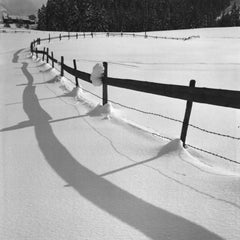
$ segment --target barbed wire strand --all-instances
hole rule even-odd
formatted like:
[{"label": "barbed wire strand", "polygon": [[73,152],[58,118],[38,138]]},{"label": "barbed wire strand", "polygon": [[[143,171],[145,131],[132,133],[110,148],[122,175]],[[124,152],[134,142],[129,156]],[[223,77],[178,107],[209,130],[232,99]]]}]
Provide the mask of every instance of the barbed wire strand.
[{"label": "barbed wire strand", "polygon": [[225,160],[233,163],[238,164],[240,165],[240,162],[238,162],[229,158],[223,156],[216,153],[211,152],[207,150],[202,149],[198,147],[193,146],[189,144],[187,144],[187,146],[194,149],[208,154],[214,156]]},{"label": "barbed wire strand", "polygon": [[215,135],[228,138],[232,138],[231,139],[240,141],[240,138],[229,135],[219,133],[204,129],[199,127],[192,124],[189,124],[190,127],[194,128],[206,133]]},{"label": "barbed wire strand", "polygon": [[162,115],[157,113],[149,112],[142,110],[132,107],[127,106],[119,103],[112,100],[109,100],[109,102],[110,102],[125,108],[139,112],[144,114],[151,115],[163,118],[169,120],[174,121],[179,123],[183,123],[182,121],[177,119]]},{"label": "barbed wire strand", "polygon": [[[135,68],[139,68],[138,66],[134,65],[136,63],[132,62],[128,62],[133,64],[129,64],[124,62],[106,61],[108,62],[108,64],[117,65],[128,67]],[[86,59],[79,58],[75,60],[78,60],[76,61],[88,62],[99,63],[104,62],[107,60],[100,59],[102,60],[98,60]]]}]

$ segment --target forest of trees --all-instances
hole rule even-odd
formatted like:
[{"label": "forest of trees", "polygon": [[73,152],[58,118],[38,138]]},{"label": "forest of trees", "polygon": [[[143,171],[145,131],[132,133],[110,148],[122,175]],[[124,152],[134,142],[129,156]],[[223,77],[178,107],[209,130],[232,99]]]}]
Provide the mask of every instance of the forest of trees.
[{"label": "forest of trees", "polygon": [[[59,31],[77,31],[81,32],[94,31],[105,31],[114,32],[127,31],[131,32],[136,31],[143,31],[166,30],[190,28],[239,25],[239,9],[235,5],[235,15],[231,14],[223,15],[217,22],[216,20],[230,4],[230,0],[48,0],[46,5],[43,5],[38,12],[38,27],[40,30]],[[238,13],[238,17],[235,17],[236,13]]]}]

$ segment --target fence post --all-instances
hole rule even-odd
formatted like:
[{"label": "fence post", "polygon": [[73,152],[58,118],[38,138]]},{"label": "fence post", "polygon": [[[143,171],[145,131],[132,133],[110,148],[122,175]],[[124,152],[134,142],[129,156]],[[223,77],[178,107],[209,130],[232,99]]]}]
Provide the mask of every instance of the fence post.
[{"label": "fence post", "polygon": [[79,87],[78,79],[76,75],[77,68],[76,64],[76,60],[74,58],[73,61],[75,73],[74,77],[75,75],[75,81],[76,87]]},{"label": "fence post", "polygon": [[61,76],[64,76],[64,71],[63,67],[64,63],[64,58],[65,57],[61,56]]},{"label": "fence post", "polygon": [[49,48],[47,48],[47,63],[49,63]]},{"label": "fence post", "polygon": [[49,35],[49,43],[51,39],[50,37],[50,33]]},{"label": "fence post", "polygon": [[102,82],[103,80],[103,105],[107,104],[108,102],[108,90],[107,86],[106,81],[108,74],[108,64],[107,62],[103,62],[104,72]]},{"label": "fence post", "polygon": [[[191,113],[192,107],[192,103],[194,103],[190,100],[188,100],[186,104],[186,107],[184,119],[182,127],[181,136],[180,138],[183,143],[183,147],[187,146],[186,145],[186,139],[188,127]],[[189,86],[190,88],[194,88],[196,83],[196,81],[195,80],[191,80]]]},{"label": "fence post", "polygon": [[42,57],[42,61],[44,61],[45,53],[45,46],[43,50],[44,52]]},{"label": "fence post", "polygon": [[85,32],[83,34],[85,39]]},{"label": "fence post", "polygon": [[38,58],[38,49],[36,47],[36,58]]},{"label": "fence post", "polygon": [[78,33],[76,33],[76,39],[78,39]]},{"label": "fence post", "polygon": [[93,39],[93,32],[91,32],[91,35]]},{"label": "fence post", "polygon": [[59,36],[60,42],[61,40],[61,33]]},{"label": "fence post", "polygon": [[53,51],[51,52],[52,62],[52,68],[54,68],[54,58]]}]

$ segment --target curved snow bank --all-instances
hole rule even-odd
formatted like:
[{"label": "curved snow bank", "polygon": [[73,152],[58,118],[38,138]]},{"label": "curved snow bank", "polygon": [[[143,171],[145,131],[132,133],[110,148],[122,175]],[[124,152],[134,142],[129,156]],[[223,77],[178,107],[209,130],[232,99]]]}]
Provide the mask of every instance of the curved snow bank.
[{"label": "curved snow bank", "polygon": [[[183,151],[185,154],[184,160],[188,161],[188,162],[197,167],[209,173],[220,175],[236,177],[240,177],[240,174],[229,170],[219,166],[218,165],[217,163],[213,163],[213,161],[210,165],[205,158],[204,162],[203,159],[199,153],[197,153],[199,157],[193,156],[188,150],[188,148],[186,149],[183,148]],[[192,150],[191,151],[192,153]]]},{"label": "curved snow bank", "polygon": [[162,147],[158,155],[159,159],[161,158],[161,167],[165,167],[170,170],[177,172],[179,171],[184,172],[183,175],[189,175],[200,173],[204,173],[224,176],[235,177],[240,177],[240,174],[235,173],[218,166],[217,164],[213,164],[211,165],[207,164],[207,159],[205,163],[199,158],[193,157],[188,151],[188,150],[183,147],[183,142],[179,139],[174,139]]}]

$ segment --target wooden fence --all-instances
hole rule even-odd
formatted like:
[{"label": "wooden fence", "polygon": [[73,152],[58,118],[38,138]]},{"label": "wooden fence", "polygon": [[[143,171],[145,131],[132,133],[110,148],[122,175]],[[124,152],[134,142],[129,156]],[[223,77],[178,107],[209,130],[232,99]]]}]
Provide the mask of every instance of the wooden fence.
[{"label": "wooden fence", "polygon": [[[169,84],[165,84],[150,82],[128,79],[112,78],[108,76],[108,62],[103,62],[104,69],[104,73],[102,79],[103,84],[102,93],[103,105],[108,102],[108,86],[116,87],[131,90],[173,98],[184,100],[186,100],[186,107],[184,119],[183,121],[180,139],[182,140],[184,146],[185,148],[187,133],[191,112],[193,102],[208,104],[225,107],[240,109],[240,91],[234,91],[228,90],[207,88],[203,88],[195,87],[195,80],[191,80],[189,86],[173,85]],[[38,58],[38,54],[42,54],[43,61],[46,57],[47,64],[51,59],[53,68],[55,63],[59,63],[61,66],[61,76],[64,76],[64,71],[75,77],[76,87],[80,86],[78,85],[78,79],[91,83],[90,77],[90,73],[83,72],[77,69],[75,60],[73,60],[73,67],[67,66],[64,62],[64,57],[62,56],[60,61],[54,58],[53,51],[50,55],[48,48],[43,50],[39,50],[36,48],[36,44],[40,44],[42,40],[43,41],[50,41],[59,38],[60,41],[63,37],[68,38],[74,37],[78,38],[81,34],[71,35],[61,35],[60,33],[59,37],[50,38],[50,34],[48,38],[42,39],[39,38],[31,43],[31,52],[36,54]],[[93,32],[88,34],[82,34],[81,36],[85,37],[88,36],[93,37]]]}]

